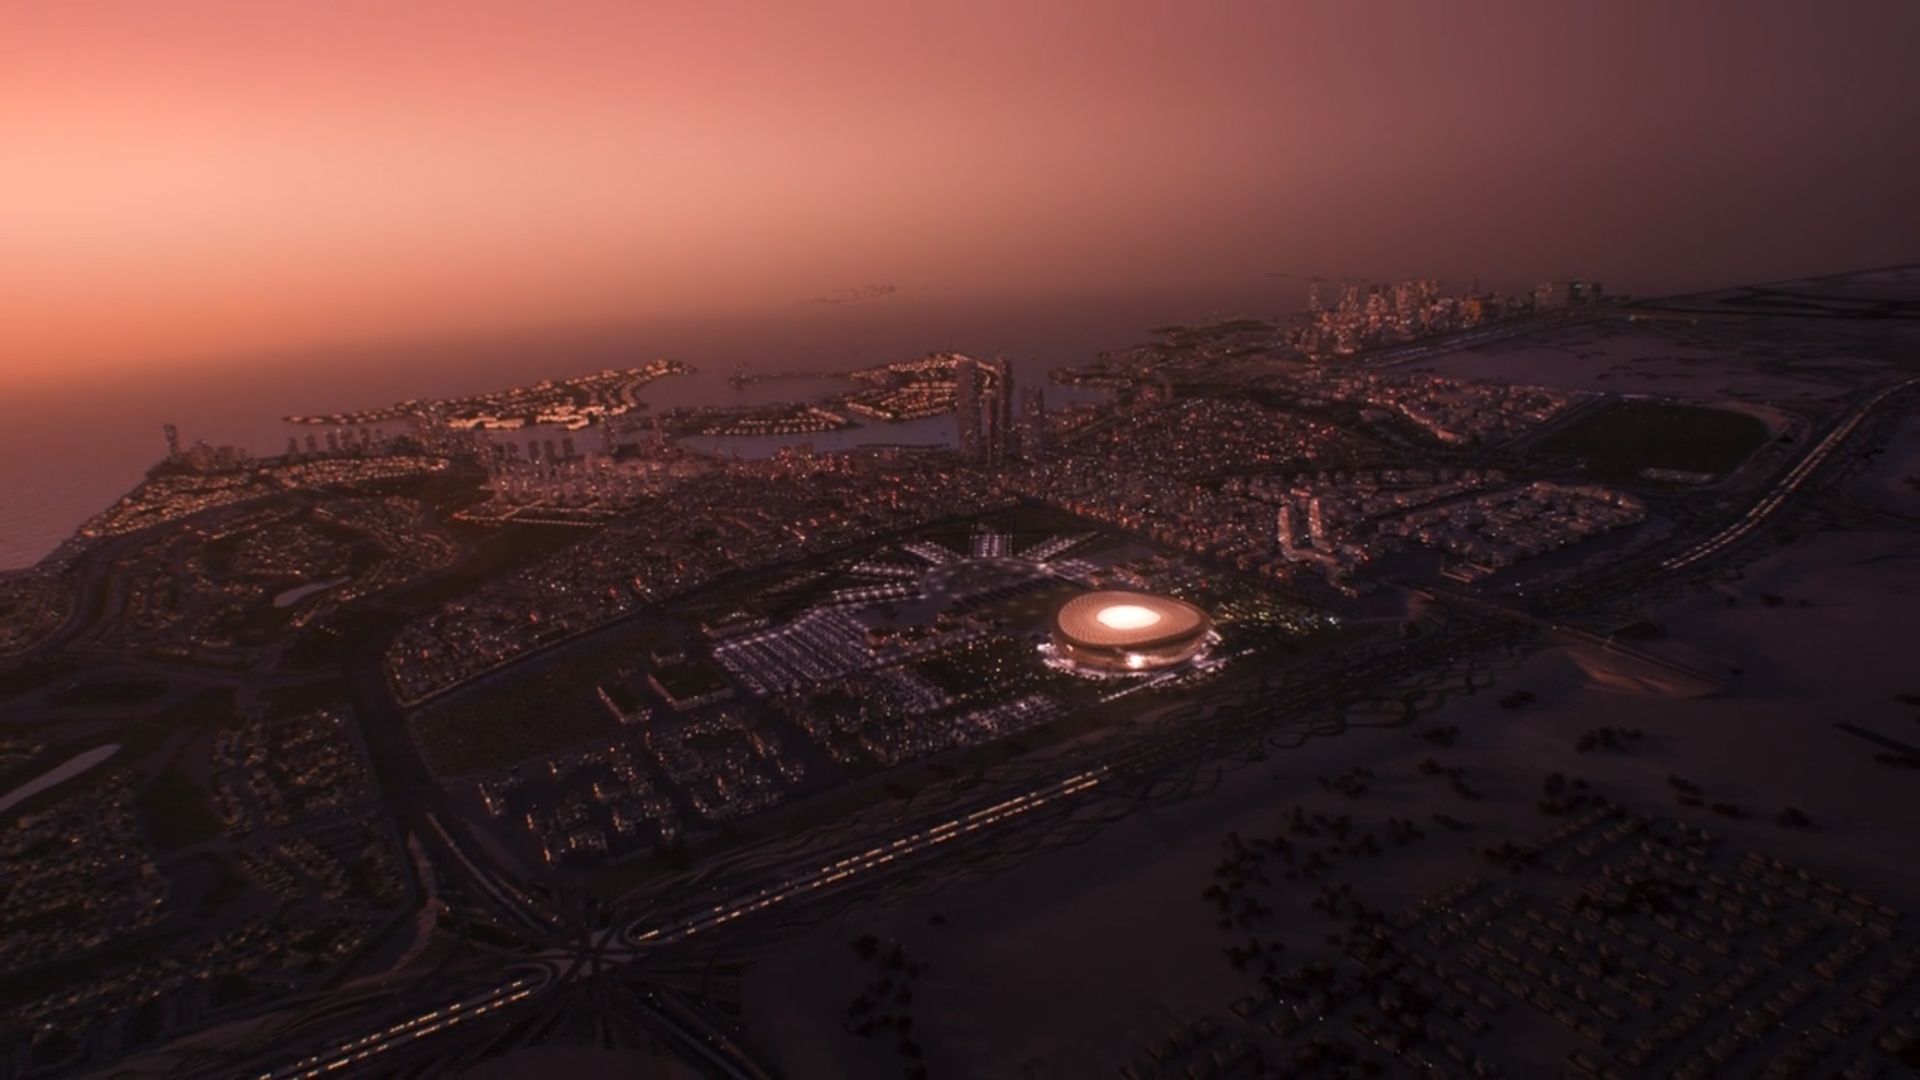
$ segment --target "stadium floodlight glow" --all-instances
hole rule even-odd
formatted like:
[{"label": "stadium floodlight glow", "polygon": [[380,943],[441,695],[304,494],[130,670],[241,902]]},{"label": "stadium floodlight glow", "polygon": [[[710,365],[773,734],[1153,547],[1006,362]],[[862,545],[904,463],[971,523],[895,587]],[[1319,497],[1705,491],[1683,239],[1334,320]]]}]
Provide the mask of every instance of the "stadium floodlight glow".
[{"label": "stadium floodlight glow", "polygon": [[1087,675],[1128,676],[1163,670],[1191,661],[1206,647],[1213,623],[1206,612],[1184,601],[1157,594],[1128,590],[1094,590],[1071,597],[1054,612],[1049,640],[1050,664]]},{"label": "stadium floodlight glow", "polygon": [[1116,630],[1133,630],[1152,626],[1160,622],[1162,618],[1160,613],[1150,608],[1136,604],[1117,604],[1100,609],[1095,615],[1095,619],[1103,625]]}]

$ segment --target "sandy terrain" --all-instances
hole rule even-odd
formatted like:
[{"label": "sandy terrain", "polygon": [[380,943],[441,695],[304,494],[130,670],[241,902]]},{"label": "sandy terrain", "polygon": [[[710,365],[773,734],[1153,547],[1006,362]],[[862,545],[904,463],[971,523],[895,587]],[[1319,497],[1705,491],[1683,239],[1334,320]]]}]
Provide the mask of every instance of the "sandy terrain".
[{"label": "sandy terrain", "polygon": [[1908,416],[1894,427],[1885,445],[1864,470],[1853,478],[1847,489],[1848,493],[1880,509],[1909,516],[1920,517],[1920,417]]},{"label": "sandy terrain", "polygon": [[564,1077],[568,1080],[691,1080],[699,1075],[697,1071],[678,1063],[633,1050],[603,1050],[581,1047],[556,1045],[509,1052],[461,1074],[461,1080],[512,1080],[532,1076]]},{"label": "sandy terrain", "polygon": [[[1577,326],[1451,353],[1408,366],[1405,370],[1580,390],[1655,395],[1714,403],[1726,399],[1764,400],[1789,405],[1797,401],[1816,402],[1845,394],[1885,369],[1856,358],[1844,342],[1829,342],[1817,327],[1782,323],[1778,334],[1754,335],[1744,320],[1692,322],[1664,319]],[[1772,344],[1755,346],[1756,337]]]},{"label": "sandy terrain", "polygon": [[[782,946],[748,971],[744,986],[747,1034],[796,1077],[900,1075],[890,1032],[863,1039],[845,1032],[846,1005],[875,974],[849,946],[862,933],[900,942],[926,968],[907,1007],[933,1076],[1107,1076],[1178,1022],[1223,1012],[1249,985],[1220,952],[1247,931],[1221,932],[1202,896],[1230,829],[1249,836],[1276,834],[1289,807],[1351,816],[1357,829],[1381,834],[1387,817],[1414,819],[1426,839],[1338,866],[1312,883],[1277,880],[1262,895],[1276,910],[1260,933],[1286,943],[1288,963],[1333,951],[1323,938],[1336,924],[1309,906],[1325,882],[1348,882],[1369,905],[1392,912],[1469,874],[1503,875],[1470,849],[1538,836],[1556,824],[1533,807],[1546,774],[1563,771],[1633,809],[1693,822],[1724,834],[1730,843],[1800,863],[1898,908],[1920,907],[1920,789],[1909,772],[1874,761],[1885,748],[1832,726],[1845,720],[1901,741],[1920,744],[1920,710],[1894,698],[1920,689],[1911,649],[1920,632],[1920,535],[1831,534],[1757,562],[1736,582],[1648,612],[1671,636],[1640,646],[1724,677],[1725,691],[1709,697],[1604,690],[1565,649],[1547,648],[1517,662],[1482,664],[1476,677],[1491,688],[1449,701],[1408,728],[1356,729],[1232,768],[1211,792],[1136,812],[1076,847],[1049,851],[983,883],[955,885],[894,906],[860,909]],[[1618,750],[1575,751],[1581,733],[1605,725],[1639,728],[1645,736]],[[1505,1064],[1558,1071],[1569,1048],[1502,1045]],[[1707,801],[1739,804],[1740,820],[1677,804],[1671,774],[1701,785]],[[1374,774],[1360,799],[1324,789],[1319,780],[1361,766]],[[1418,766],[1427,757],[1463,773],[1480,800],[1466,800]],[[1816,827],[1791,831],[1773,820],[1788,805],[1806,811]],[[1458,725],[1457,745],[1442,746],[1415,736],[1434,725]],[[1457,834],[1430,822],[1437,811],[1476,823],[1474,831]],[[1509,709],[1499,699],[1522,690],[1534,701]]]}]

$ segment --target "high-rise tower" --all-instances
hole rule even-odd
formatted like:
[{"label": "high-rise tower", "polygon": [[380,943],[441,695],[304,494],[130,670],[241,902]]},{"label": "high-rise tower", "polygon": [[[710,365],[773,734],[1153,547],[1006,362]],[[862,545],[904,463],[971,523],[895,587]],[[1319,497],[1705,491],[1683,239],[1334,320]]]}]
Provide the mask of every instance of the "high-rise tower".
[{"label": "high-rise tower", "polygon": [[1015,388],[1010,362],[1004,358],[997,358],[985,366],[989,376],[986,398],[983,402],[983,424],[985,428],[984,456],[989,465],[1002,465],[1007,458],[1013,430]]},{"label": "high-rise tower", "polygon": [[997,465],[1005,461],[1014,437],[1015,407],[1015,386],[1010,363],[1005,358],[983,361],[956,355],[954,364],[956,433],[959,451],[964,459],[973,463]]},{"label": "high-rise tower", "polygon": [[983,438],[981,419],[981,405],[983,374],[976,362],[967,357],[957,357],[954,362],[956,431],[958,448],[963,460],[974,461],[980,457]]},{"label": "high-rise tower", "polygon": [[1045,393],[1043,387],[1024,387],[1020,392],[1019,442],[1022,455],[1030,459],[1036,459],[1044,456],[1046,449],[1046,414]]}]

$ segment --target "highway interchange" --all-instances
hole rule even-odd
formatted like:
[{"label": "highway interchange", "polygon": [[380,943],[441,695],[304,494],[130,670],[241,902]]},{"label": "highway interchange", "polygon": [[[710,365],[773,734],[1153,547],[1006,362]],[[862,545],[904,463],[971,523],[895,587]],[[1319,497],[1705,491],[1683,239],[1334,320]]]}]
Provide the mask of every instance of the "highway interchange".
[{"label": "highway interchange", "polygon": [[[505,921],[525,929],[536,944],[519,954],[501,953],[498,982],[449,997],[392,1009],[369,1030],[347,1030],[263,1053],[251,1074],[269,1080],[398,1072],[410,1068],[427,1075],[437,1038],[485,1019],[498,1020],[551,996],[574,980],[614,967],[639,973],[676,949],[777,914],[791,918],[828,897],[847,898],[968,846],[999,843],[1024,830],[1044,829],[1090,799],[1137,800],[1204,762],[1242,755],[1282,732],[1298,736],[1339,730],[1327,707],[1358,687],[1383,688],[1481,651],[1537,636],[1543,618],[1580,609],[1724,558],[1755,538],[1829,465],[1872,413],[1920,380],[1909,378],[1875,390],[1850,404],[1738,514],[1704,537],[1640,554],[1535,601],[1531,614],[1482,599],[1468,604],[1439,591],[1431,594],[1450,616],[1447,630],[1389,648],[1356,651],[1315,671],[1266,674],[1250,671],[1197,686],[1161,720],[1092,745],[1093,761],[1055,755],[1020,790],[983,797],[964,790],[874,838],[831,851],[785,850],[762,862],[735,852],[721,869],[692,879],[667,904],[656,901],[664,889],[633,897],[584,923],[578,914],[562,914],[486,867],[433,811],[434,800],[419,793],[395,807],[396,813],[437,856],[436,867],[468,885]],[[643,992],[651,1028],[720,1076],[761,1077],[769,1072],[720,1025],[672,997]],[[432,790],[425,775],[383,776],[383,790]]]}]

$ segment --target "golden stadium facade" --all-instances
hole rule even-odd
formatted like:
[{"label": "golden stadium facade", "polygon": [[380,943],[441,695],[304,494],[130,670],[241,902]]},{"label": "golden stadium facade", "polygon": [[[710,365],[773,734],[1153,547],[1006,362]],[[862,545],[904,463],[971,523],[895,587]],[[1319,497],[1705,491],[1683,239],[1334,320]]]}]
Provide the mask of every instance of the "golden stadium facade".
[{"label": "golden stadium facade", "polygon": [[1119,673],[1155,671],[1183,663],[1197,655],[1205,645],[1213,625],[1207,613],[1184,601],[1156,594],[1123,590],[1099,590],[1076,595],[1057,608],[1052,621],[1051,638],[1054,656],[1061,662],[1092,671]]}]

